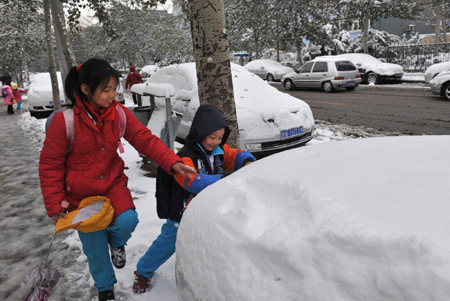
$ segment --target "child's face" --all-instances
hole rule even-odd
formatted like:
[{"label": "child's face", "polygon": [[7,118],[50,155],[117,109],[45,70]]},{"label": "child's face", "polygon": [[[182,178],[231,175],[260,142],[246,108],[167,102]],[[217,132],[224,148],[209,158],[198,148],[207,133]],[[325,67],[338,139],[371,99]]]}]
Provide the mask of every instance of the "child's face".
[{"label": "child's face", "polygon": [[102,88],[104,87],[99,86],[94,93],[88,100],[89,104],[91,105],[94,110],[101,108],[108,108],[116,97],[116,82],[115,78],[111,78],[109,82],[106,87]]},{"label": "child's face", "polygon": [[219,145],[222,141],[225,132],[225,128],[220,128],[222,129],[217,130],[209,135],[201,141],[201,144],[205,150],[210,151],[214,150],[215,147]]}]

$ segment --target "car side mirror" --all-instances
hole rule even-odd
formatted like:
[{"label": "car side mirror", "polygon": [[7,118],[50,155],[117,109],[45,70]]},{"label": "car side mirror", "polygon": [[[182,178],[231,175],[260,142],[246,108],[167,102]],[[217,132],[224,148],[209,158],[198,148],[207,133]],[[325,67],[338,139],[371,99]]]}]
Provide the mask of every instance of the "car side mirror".
[{"label": "car side mirror", "polygon": [[357,67],[361,67],[362,65],[361,61],[360,63],[359,61],[356,65]]}]

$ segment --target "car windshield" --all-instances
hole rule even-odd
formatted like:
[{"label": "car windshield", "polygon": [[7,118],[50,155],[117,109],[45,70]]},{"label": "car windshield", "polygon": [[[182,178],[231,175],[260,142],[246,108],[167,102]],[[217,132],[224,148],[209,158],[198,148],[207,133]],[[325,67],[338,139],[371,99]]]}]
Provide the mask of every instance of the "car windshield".
[{"label": "car windshield", "polygon": [[351,71],[356,70],[356,68],[353,63],[352,63],[349,61],[339,61],[335,62],[336,67],[338,71]]}]

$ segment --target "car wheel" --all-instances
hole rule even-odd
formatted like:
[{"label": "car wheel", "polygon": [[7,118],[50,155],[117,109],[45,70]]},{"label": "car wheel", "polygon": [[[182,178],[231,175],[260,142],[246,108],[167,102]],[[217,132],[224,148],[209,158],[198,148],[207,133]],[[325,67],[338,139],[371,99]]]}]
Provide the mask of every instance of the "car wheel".
[{"label": "car wheel", "polygon": [[367,76],[367,80],[368,84],[374,84],[374,85],[378,84],[378,75],[372,72],[370,72]]},{"label": "car wheel", "polygon": [[449,82],[445,84],[442,91],[442,95],[445,99],[450,101],[450,82]]},{"label": "car wheel", "polygon": [[324,82],[322,85],[322,88],[325,92],[329,93],[334,91],[332,90],[334,90],[331,82],[327,81],[328,82]]},{"label": "car wheel", "polygon": [[355,87],[346,87],[347,92],[348,91],[351,91],[355,89]]},{"label": "car wheel", "polygon": [[269,73],[266,78],[268,82],[273,82],[274,80],[274,79],[273,75]]},{"label": "car wheel", "polygon": [[291,80],[287,80],[284,82],[284,86],[286,90],[289,90],[294,91],[295,89],[295,87],[292,81]]}]

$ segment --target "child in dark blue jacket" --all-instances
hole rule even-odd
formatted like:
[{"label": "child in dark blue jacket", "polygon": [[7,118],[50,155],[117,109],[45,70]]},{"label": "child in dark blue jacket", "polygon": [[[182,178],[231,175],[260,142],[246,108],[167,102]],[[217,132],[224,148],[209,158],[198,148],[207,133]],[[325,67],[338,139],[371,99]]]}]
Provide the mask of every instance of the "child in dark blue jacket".
[{"label": "child in dark blue jacket", "polygon": [[138,294],[148,291],[151,286],[151,279],[156,269],[169,259],[174,254],[178,227],[183,213],[192,198],[202,190],[222,178],[224,170],[234,171],[256,160],[250,152],[232,148],[225,143],[230,133],[230,129],[218,111],[212,105],[202,105],[197,110],[184,146],[178,153],[185,164],[197,170],[198,175],[194,177],[177,174],[171,190],[171,199],[172,209],[166,222],[162,227],[161,233],[138,263],[133,286],[133,291]]}]

